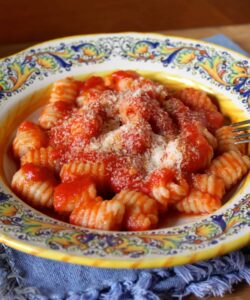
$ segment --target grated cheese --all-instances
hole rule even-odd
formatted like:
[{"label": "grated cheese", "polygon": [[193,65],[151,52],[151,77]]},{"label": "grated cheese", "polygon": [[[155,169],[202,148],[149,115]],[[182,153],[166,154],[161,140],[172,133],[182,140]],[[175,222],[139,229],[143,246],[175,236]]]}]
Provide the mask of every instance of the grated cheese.
[{"label": "grated cheese", "polygon": [[[166,167],[180,169],[182,161],[182,154],[180,150],[178,139],[169,141],[162,135],[154,133],[147,119],[140,118],[135,122],[129,119],[125,120],[125,124],[121,125],[121,116],[119,112],[119,108],[125,101],[129,105],[140,103],[138,107],[140,114],[144,110],[152,111],[160,106],[159,100],[165,97],[167,92],[165,87],[161,85],[141,77],[133,81],[132,86],[126,90],[121,91],[109,90],[105,90],[99,93],[96,99],[91,99],[91,101],[86,101],[82,107],[73,109],[72,114],[66,118],[58,128],[53,128],[56,137],[58,131],[62,135],[63,139],[62,143],[69,146],[68,152],[64,157],[76,157],[82,153],[94,151],[102,155],[113,153],[118,157],[125,157],[130,166],[133,166],[146,176],[157,169]],[[73,127],[75,123],[77,131],[81,131],[81,122],[85,121],[92,122],[99,122],[101,128],[99,132],[88,140],[82,140],[80,136],[71,137]],[[165,121],[162,115],[158,118],[161,123]]]},{"label": "grated cheese", "polygon": [[168,143],[166,148],[166,152],[163,158],[163,165],[169,168],[174,168],[180,171],[181,165],[183,158],[182,152],[180,150],[180,145],[178,137],[177,139],[173,140]]}]

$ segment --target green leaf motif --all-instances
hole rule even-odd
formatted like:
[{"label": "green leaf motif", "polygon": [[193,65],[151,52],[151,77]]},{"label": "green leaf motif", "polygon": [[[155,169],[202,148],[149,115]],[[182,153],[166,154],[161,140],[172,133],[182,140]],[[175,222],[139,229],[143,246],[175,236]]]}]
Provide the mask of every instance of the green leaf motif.
[{"label": "green leaf motif", "polygon": [[187,64],[189,63],[196,58],[195,52],[192,50],[183,50],[178,54],[177,58],[177,62],[181,64]]},{"label": "green leaf motif", "polygon": [[16,215],[17,209],[15,206],[10,203],[2,203],[0,206],[0,216],[8,217],[12,217],[12,216]]},{"label": "green leaf motif", "polygon": [[0,70],[0,93],[1,91],[3,92],[8,91],[10,87],[10,82],[8,80],[8,75],[6,75],[6,73],[4,71]]},{"label": "green leaf motif", "polygon": [[221,234],[221,229],[216,225],[212,223],[206,223],[208,224],[203,224],[196,227],[196,234],[201,237],[204,237],[208,239],[215,237]]},{"label": "green leaf motif", "polygon": [[42,68],[49,69],[55,69],[57,66],[57,64],[53,57],[42,55],[43,56],[38,56],[37,59],[37,64],[39,64]]},{"label": "green leaf motif", "polygon": [[229,69],[228,82],[232,85],[233,85],[237,84],[237,80],[241,78],[250,78],[250,74],[248,74],[248,68],[245,66],[244,66],[237,62],[235,62],[231,64],[228,69]]}]

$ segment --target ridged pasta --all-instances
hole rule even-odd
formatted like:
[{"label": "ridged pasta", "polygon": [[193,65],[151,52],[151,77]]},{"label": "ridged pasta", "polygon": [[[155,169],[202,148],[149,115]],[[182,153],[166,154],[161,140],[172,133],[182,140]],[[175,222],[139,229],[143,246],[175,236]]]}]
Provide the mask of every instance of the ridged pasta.
[{"label": "ridged pasta", "polygon": [[98,76],[91,76],[90,78],[85,81],[83,86],[76,100],[77,105],[80,107],[87,105],[91,102],[96,101],[98,102],[100,96],[102,95],[103,91],[107,90],[107,86],[106,86],[103,78]]},{"label": "ridged pasta", "polygon": [[76,99],[76,102],[78,107],[82,107],[86,105],[89,105],[87,104],[94,101],[98,101],[99,97],[103,94],[103,91],[96,89],[91,89],[93,90],[85,91],[81,91],[79,95]]},{"label": "ridged pasta", "polygon": [[164,101],[168,94],[168,92],[165,86],[161,84],[155,82],[149,79],[143,78],[144,77],[140,77],[136,80],[134,80],[131,86],[131,89],[135,91],[136,91],[140,90],[142,94],[148,95],[150,98],[159,100],[160,101]]},{"label": "ridged pasta", "polygon": [[234,144],[235,140],[232,138],[235,136],[244,133],[242,132],[232,132],[233,128],[229,126],[224,126],[216,130],[215,134],[218,141],[218,149],[217,149],[219,153],[223,153],[231,150],[234,151],[239,151],[243,154],[247,153],[246,152],[246,145],[244,144]]},{"label": "ridged pasta", "polygon": [[157,204],[155,200],[149,197],[143,193],[133,190],[124,190],[117,194],[116,194],[113,200],[117,200],[125,205],[125,213],[123,223],[123,227],[128,230],[138,231],[141,230],[148,230],[153,228],[157,225],[158,221],[158,213]]},{"label": "ridged pasta", "polygon": [[96,201],[82,202],[76,206],[70,216],[70,223],[72,224],[79,225],[84,227],[89,228],[104,230],[119,230],[121,227],[125,211],[125,207],[123,203],[117,200],[101,201],[101,199],[97,198]]},{"label": "ridged pasta", "polygon": [[68,182],[72,181],[78,177],[83,176],[88,176],[92,178],[96,183],[98,186],[102,187],[105,185],[106,181],[106,175],[105,164],[102,162],[88,162],[78,161],[74,161],[63,165],[60,172],[60,176],[62,180],[62,182]]},{"label": "ridged pasta", "polygon": [[67,78],[59,80],[57,80],[53,85],[51,93],[49,100],[49,102],[54,103],[52,102],[62,101],[64,102],[73,104],[75,101],[79,91],[79,82],[70,77]]},{"label": "ridged pasta", "polygon": [[183,170],[187,172],[194,172],[202,170],[206,168],[210,165],[212,159],[214,154],[212,146],[208,142],[201,132],[199,128],[195,124],[191,124],[188,122],[184,122],[182,126],[182,130],[180,136],[180,146],[183,157],[181,165]]},{"label": "ridged pasta", "polygon": [[216,110],[207,110],[203,108],[198,106],[199,105],[189,108],[184,101],[175,98],[171,98],[163,103],[164,107],[170,115],[170,116],[176,120],[178,124],[182,127],[182,124],[187,122],[190,123],[195,123],[197,127],[197,122],[203,127],[207,128],[210,132],[214,133],[216,129],[220,128],[224,123],[224,118],[222,114]]},{"label": "ridged pasta", "polygon": [[225,193],[225,185],[223,180],[219,177],[215,175],[211,174],[196,174],[194,175],[193,176],[193,187],[201,192],[210,194],[212,196],[217,197],[220,199],[222,198]]},{"label": "ridged pasta", "polygon": [[41,127],[45,129],[49,129],[58,124],[58,122],[64,118],[71,111],[72,107],[72,105],[63,101],[55,101],[57,102],[53,102],[46,105],[39,119],[39,123]]},{"label": "ridged pasta", "polygon": [[237,151],[228,151],[219,156],[213,160],[208,170],[207,169],[207,173],[216,175],[222,179],[224,181],[226,189],[227,190],[229,189],[241,179],[247,172],[250,168],[250,160],[248,156],[244,155]]},{"label": "ridged pasta", "polygon": [[150,116],[152,113],[152,107],[156,107],[159,105],[157,101],[152,100],[148,97],[144,95],[135,95],[132,93],[127,92],[124,95],[121,99],[119,103],[119,115],[121,119],[124,123],[135,122],[139,119],[149,120]]},{"label": "ridged pasta", "polygon": [[154,199],[156,199],[159,204],[159,210],[163,212],[167,210],[168,204],[174,203],[177,201],[179,201],[189,194],[189,186],[186,180],[182,179],[174,183],[173,181],[166,183],[163,181],[161,181],[156,184],[152,186],[152,190],[151,195]]},{"label": "ridged pasta", "polygon": [[217,149],[218,145],[218,143],[217,139],[212,133],[207,130],[207,128],[203,127],[202,126],[201,131],[203,135],[206,139],[210,145],[211,145],[214,150]]},{"label": "ridged pasta", "polygon": [[197,214],[204,213],[211,213],[215,211],[221,207],[221,203],[219,199],[216,197],[214,197],[207,193],[204,193],[200,191],[193,189],[189,195],[180,201],[179,200],[176,204],[175,202],[175,207],[178,211],[186,213],[193,213]]},{"label": "ridged pasta", "polygon": [[112,73],[112,74],[105,77],[105,84],[111,88],[113,88],[118,91],[126,91],[131,88],[131,86],[134,80],[138,78],[140,76],[136,72],[128,70],[126,71],[120,70]]},{"label": "ridged pasta", "polygon": [[29,150],[29,151],[24,154],[21,158],[21,165],[23,165],[27,163],[31,163],[37,166],[41,166],[46,167],[51,170],[58,172],[60,171],[60,164],[58,158],[56,158],[57,154],[53,148],[49,146],[49,147],[46,148],[42,147],[38,149]]},{"label": "ridged pasta", "polygon": [[54,208],[57,212],[62,213],[71,213],[76,206],[82,202],[95,201],[96,196],[96,188],[94,183],[91,179],[87,178],[81,178],[81,177],[70,183],[62,183],[58,185],[55,189],[53,197],[53,202]]},{"label": "ridged pasta", "polygon": [[56,185],[56,182],[52,174],[48,169],[41,167],[35,166],[31,164],[26,164],[19,169],[13,176],[11,185],[13,189],[19,196],[24,198],[26,201],[34,206],[53,208],[53,195],[54,189]]},{"label": "ridged pasta", "polygon": [[15,138],[13,142],[13,151],[15,156],[20,158],[21,157],[27,152],[30,150],[38,149],[42,147],[46,147],[48,143],[48,139],[46,135],[39,126],[29,121],[24,121],[19,127]]},{"label": "ridged pasta", "polygon": [[90,105],[85,109],[79,109],[77,114],[75,116],[71,118],[69,122],[70,126],[70,133],[73,137],[78,138],[83,140],[87,140],[91,138],[99,135],[101,131],[103,123],[103,119],[101,115],[101,113],[99,109]]},{"label": "ridged pasta", "polygon": [[151,192],[151,196],[158,201],[159,208],[161,212],[165,212],[167,210],[169,203],[170,196],[170,192],[169,191],[165,185],[166,184],[158,184],[157,186],[153,186]]},{"label": "ridged pasta", "polygon": [[196,110],[201,110],[218,111],[217,107],[216,106],[212,101],[210,97],[203,91],[193,88],[185,88],[176,92],[174,96],[183,101],[185,105],[186,105]]},{"label": "ridged pasta", "polygon": [[168,189],[170,193],[170,198],[169,202],[172,203],[179,201],[185,197],[189,192],[189,185],[186,180],[182,179],[178,180],[180,181],[174,182],[170,182],[167,186]]}]

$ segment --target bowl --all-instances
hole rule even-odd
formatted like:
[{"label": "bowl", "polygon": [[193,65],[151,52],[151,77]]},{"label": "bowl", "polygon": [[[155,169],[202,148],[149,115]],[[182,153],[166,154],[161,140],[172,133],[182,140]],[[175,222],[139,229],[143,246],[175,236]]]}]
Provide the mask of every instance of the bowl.
[{"label": "bowl", "polygon": [[16,169],[15,163],[10,153],[10,145],[17,127],[25,119],[34,119],[46,100],[50,91],[51,85],[55,80],[69,76],[84,78],[97,73],[102,75],[117,69],[128,69],[135,70],[144,75],[172,86],[181,87],[190,86],[202,89],[217,99],[222,113],[234,122],[240,121],[250,117],[249,97],[250,93],[250,79],[249,58],[222,47],[201,41],[149,33],[122,33],[75,36],[50,41],[34,46],[0,61],[0,241],[5,244],[18,250],[34,255],[55,260],[98,267],[127,268],[145,268],[168,267],[211,258],[239,248],[247,244],[250,239],[250,197],[249,173],[228,196],[226,203],[215,213],[208,215],[175,219],[170,219],[167,225],[155,230],[136,232],[112,232],[88,229],[74,226],[54,218],[29,206],[14,194],[10,187],[11,178]]}]

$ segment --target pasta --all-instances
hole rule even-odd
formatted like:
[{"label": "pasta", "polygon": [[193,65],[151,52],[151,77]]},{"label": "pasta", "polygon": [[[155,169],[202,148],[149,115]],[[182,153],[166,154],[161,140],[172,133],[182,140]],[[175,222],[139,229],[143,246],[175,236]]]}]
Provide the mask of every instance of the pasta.
[{"label": "pasta", "polygon": [[185,122],[182,126],[183,130],[180,135],[180,142],[182,150],[183,157],[182,168],[187,171],[191,172],[195,172],[204,169],[210,164],[214,154],[213,149],[210,145],[197,126]]},{"label": "pasta", "polygon": [[203,108],[201,104],[201,106],[193,104],[194,105],[187,106],[181,99],[177,98],[171,98],[167,101],[165,101],[163,105],[168,112],[180,125],[187,120],[191,120],[200,126],[207,128],[211,133],[213,133],[224,124],[224,119],[221,113],[214,109]]},{"label": "pasta", "polygon": [[170,203],[176,202],[182,199],[186,196],[188,195],[190,189],[189,185],[185,179],[181,179],[176,182],[171,182],[168,184],[168,188],[170,193]]},{"label": "pasta", "polygon": [[136,72],[132,71],[126,71],[120,70],[115,72],[114,72],[109,76],[107,76],[106,81],[107,86],[108,86],[118,91],[122,91],[122,92],[127,90],[130,89],[134,81],[135,80],[139,78],[138,74]]},{"label": "pasta", "polygon": [[166,211],[168,207],[168,205],[176,202],[182,199],[189,194],[189,186],[186,180],[185,179],[175,180],[175,183],[172,178],[169,182],[165,178],[155,181],[157,180],[151,178],[152,182],[153,181],[151,189],[151,194],[154,199],[156,199],[159,205],[159,210],[162,212]]},{"label": "pasta", "polygon": [[89,106],[83,109],[81,109],[69,120],[70,134],[76,139],[90,140],[93,137],[97,136],[100,132],[101,131],[103,122],[100,110],[98,106],[92,105],[90,104]]},{"label": "pasta", "polygon": [[128,230],[138,231],[139,230],[146,230],[154,228],[158,222],[158,213],[157,204],[155,200],[147,196],[143,193],[132,190],[123,190],[114,197],[112,201],[116,200],[125,205],[125,214],[123,223],[123,227]]},{"label": "pasta", "polygon": [[105,201],[98,200],[94,201],[90,201],[86,203],[83,202],[76,206],[70,216],[70,221],[72,224],[79,225],[86,227],[91,228],[106,230],[119,230],[121,227],[124,215],[125,209],[124,205],[121,201],[113,200]]},{"label": "pasta", "polygon": [[20,158],[21,157],[27,152],[30,150],[39,149],[40,147],[44,147],[48,145],[48,140],[45,133],[39,128],[39,126],[31,122],[27,121],[24,121],[19,127],[15,138],[13,142],[13,151],[15,156]]},{"label": "pasta", "polygon": [[56,125],[56,124],[68,115],[72,109],[72,105],[66,102],[62,101],[58,101],[47,104],[41,115],[39,119],[39,125],[43,128],[45,129],[49,129]]},{"label": "pasta", "polygon": [[81,89],[79,94],[76,100],[77,105],[80,107],[97,100],[99,98],[103,91],[104,91],[108,88],[105,85],[103,77],[93,76],[86,80],[85,82],[82,89]]},{"label": "pasta", "polygon": [[223,180],[219,177],[215,175],[201,174],[194,174],[192,180],[192,187],[190,193],[185,197],[179,201],[174,203],[174,205],[180,212],[191,213],[211,213],[216,210],[221,206],[221,200],[225,192],[225,185]]},{"label": "pasta", "polygon": [[141,119],[148,120],[150,117],[152,105],[150,98],[143,96],[137,96],[137,94],[129,93],[125,93],[125,94],[119,106],[119,113],[121,118],[124,123],[127,123],[131,121],[136,120],[139,118]]},{"label": "pasta", "polygon": [[49,100],[49,102],[53,103],[59,101],[65,102],[71,104],[73,104],[76,99],[78,95],[79,89],[79,82],[78,82],[72,78],[68,77],[68,78],[56,81],[53,85],[53,86]]},{"label": "pasta", "polygon": [[157,99],[160,101],[166,100],[165,99],[167,95],[168,94],[167,89],[165,86],[148,79],[144,78],[140,76],[136,72],[130,71],[123,71],[119,70],[119,71],[114,72],[109,76],[108,77],[106,83],[107,81],[108,87],[109,86],[120,92],[124,92],[129,90],[133,92],[139,91],[141,93],[140,94],[148,96],[152,99]]},{"label": "pasta", "polygon": [[14,191],[19,195],[24,198],[31,204],[35,206],[53,208],[53,195],[54,189],[56,185],[56,181],[53,176],[53,174],[49,172],[49,170],[43,167],[39,167],[32,164],[25,164],[14,174],[11,185]]},{"label": "pasta", "polygon": [[210,97],[204,92],[200,90],[192,88],[185,88],[175,93],[174,96],[179,99],[186,105],[196,110],[197,110],[219,111],[218,110],[216,106],[212,101]]},{"label": "pasta", "polygon": [[93,181],[89,178],[84,177],[80,177],[72,182],[66,183],[62,183],[58,185],[55,189],[53,197],[53,204],[56,211],[60,213],[64,213],[68,214],[72,212],[74,208],[82,202],[87,202],[96,200],[97,193],[95,185]]},{"label": "pasta", "polygon": [[219,177],[224,181],[226,189],[228,190],[229,189],[234,185],[246,174],[250,167],[250,160],[247,156],[243,155],[242,155],[237,151],[228,151],[219,156],[213,160],[207,172],[211,174],[217,175]]},{"label": "pasta", "polygon": [[84,81],[79,81],[72,78],[60,79],[54,83],[47,104],[41,114],[37,124],[27,121],[21,123],[13,142],[13,154],[20,162],[21,168],[14,174],[11,185],[16,194],[33,206],[50,209],[73,224],[96,229],[137,231],[154,229],[162,223],[160,218],[168,218],[168,214],[175,210],[182,214],[209,214],[220,208],[225,199],[226,192],[233,187],[246,175],[250,168],[250,159],[245,146],[234,144],[232,128],[224,125],[224,117],[211,97],[206,93],[198,89],[188,88],[172,91],[166,86],[144,77],[133,71],[118,70],[106,76],[93,76]]},{"label": "pasta", "polygon": [[21,165],[28,164],[26,163],[31,163],[37,166],[40,166],[45,167],[53,171],[58,172],[59,172],[60,168],[60,164],[57,158],[57,154],[54,149],[50,146],[46,148],[42,147],[38,149],[34,149],[30,150],[24,154],[21,158]]},{"label": "pasta", "polygon": [[176,209],[181,212],[188,213],[197,213],[195,214],[204,213],[211,213],[216,210],[220,208],[221,204],[220,200],[218,198],[214,197],[207,193],[202,192],[198,190],[193,189],[188,196],[183,199],[175,204]]},{"label": "pasta", "polygon": [[93,162],[74,161],[63,165],[60,172],[60,176],[63,183],[66,182],[71,182],[77,178],[83,176],[87,176],[91,178],[95,181],[98,186],[103,187],[104,187],[105,184],[107,180],[106,179],[106,175],[105,164],[102,162]]},{"label": "pasta", "polygon": [[139,95],[135,92],[128,91],[124,94],[121,102],[119,105],[119,113],[121,118],[124,123],[138,123],[138,120],[143,120],[148,121],[152,128],[155,133],[168,137],[173,136],[176,132],[176,128],[172,120],[167,112],[162,107],[161,109],[160,103],[156,100],[151,98],[146,94]]},{"label": "pasta", "polygon": [[212,133],[207,130],[207,128],[203,127],[201,127],[200,130],[205,138],[206,138],[207,142],[211,145],[214,150],[216,150],[218,146],[218,144],[217,137],[212,134]]},{"label": "pasta", "polygon": [[246,145],[244,144],[234,144],[235,140],[232,138],[238,134],[242,134],[242,132],[233,133],[233,128],[229,126],[224,126],[216,130],[215,134],[218,141],[218,149],[217,149],[219,153],[223,153],[229,151],[239,151],[243,154],[247,153],[246,152]]},{"label": "pasta", "polygon": [[225,185],[223,180],[218,176],[211,174],[195,174],[193,177],[193,184],[192,184],[195,189],[201,192],[209,194],[220,199],[224,196],[225,192]]}]

